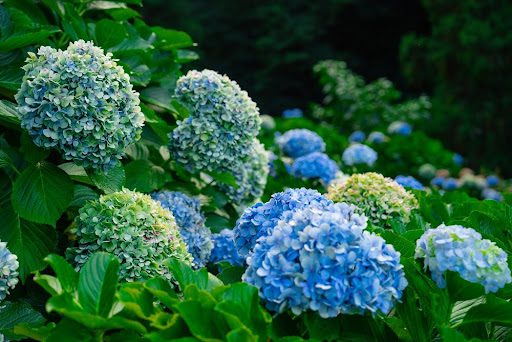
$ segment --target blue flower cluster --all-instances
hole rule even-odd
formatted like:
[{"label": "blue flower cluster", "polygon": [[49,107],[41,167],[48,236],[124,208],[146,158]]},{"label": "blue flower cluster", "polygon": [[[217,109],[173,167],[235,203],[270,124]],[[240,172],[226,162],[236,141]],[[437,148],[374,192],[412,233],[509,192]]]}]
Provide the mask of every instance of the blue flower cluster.
[{"label": "blue flower cluster", "polygon": [[234,229],[235,243],[239,254],[244,258],[251,252],[257,241],[260,237],[270,234],[285,211],[293,211],[304,207],[313,205],[321,207],[331,205],[332,201],[328,200],[317,191],[310,189],[301,188],[299,189],[288,189],[282,192],[274,194],[270,200],[264,204],[260,202],[246,209],[242,215],[238,220]]},{"label": "blue flower cluster", "polygon": [[223,261],[229,262],[231,265],[238,266],[242,266],[244,262],[240,255],[238,253],[234,240],[234,234],[233,230],[227,229],[223,229],[219,234],[213,234],[213,244],[214,246],[210,258],[210,262],[217,263]]},{"label": "blue flower cluster", "polygon": [[349,142],[355,142],[362,143],[366,138],[366,136],[364,132],[357,130],[359,131],[355,131],[348,137]]},{"label": "blue flower cluster", "polygon": [[473,229],[456,225],[448,226],[443,224],[436,228],[428,230],[417,240],[415,258],[424,258],[424,268],[430,270],[433,279],[441,289],[447,285],[443,274],[447,271],[457,272],[464,280],[483,285],[487,293],[497,291],[512,281],[511,273],[507,263],[507,254],[493,242],[483,238],[480,234]]},{"label": "blue flower cluster", "polygon": [[369,134],[368,139],[367,139],[369,143],[374,144],[378,144],[383,143],[386,141],[387,137],[381,132],[377,131],[374,131]]},{"label": "blue flower cluster", "polygon": [[341,313],[348,314],[362,314],[366,312],[387,314],[401,297],[407,283],[400,260],[400,254],[378,236],[364,231],[366,227],[366,217],[355,212],[355,206],[339,203],[322,208],[315,206],[307,206],[297,210],[285,212],[270,234],[259,239],[252,254],[247,258],[248,267],[242,279],[258,288],[261,296],[270,310],[280,312],[289,308],[296,316],[307,310],[317,311],[322,318],[335,317]]},{"label": "blue flower cluster", "polygon": [[501,201],[503,200],[503,196],[501,193],[494,189],[490,188],[486,188],[482,190],[481,195],[483,199],[485,199],[497,201]]},{"label": "blue flower cluster", "polygon": [[18,282],[18,273],[19,263],[16,255],[12,254],[7,247],[6,243],[0,241],[0,304],[9,293],[9,290],[14,288]]},{"label": "blue flower cluster", "polygon": [[369,166],[373,166],[376,161],[378,157],[377,152],[370,147],[366,145],[356,143],[351,145],[343,152],[342,159],[344,163],[349,166],[353,166],[359,164],[365,164]]},{"label": "blue flower cluster", "polygon": [[171,132],[169,149],[174,159],[189,171],[194,172],[201,172],[230,173],[234,175],[239,185],[238,189],[225,187],[231,200],[239,202],[251,202],[262,193],[268,171],[266,153],[261,153],[261,147],[256,137],[260,127],[259,109],[246,92],[241,90],[238,84],[227,77],[210,70],[197,71],[192,70],[178,80],[175,91],[175,98],[188,109],[190,115],[187,119],[178,122],[178,126]]},{"label": "blue flower cluster", "polygon": [[409,188],[419,190],[424,190],[425,188],[417,179],[411,176],[407,176],[399,175],[395,177],[395,181],[402,186],[406,188],[408,187]]},{"label": "blue flower cluster", "polygon": [[326,185],[336,178],[337,173],[339,169],[338,165],[324,153],[318,152],[314,152],[298,158],[293,163],[289,173],[298,178],[306,178],[311,179],[318,178]]},{"label": "blue flower cluster", "polygon": [[444,179],[442,184],[442,188],[449,191],[457,189],[459,186],[458,180],[454,178],[450,177],[445,179]]},{"label": "blue flower cluster", "polygon": [[297,108],[292,108],[294,109],[287,109],[282,112],[282,117],[285,118],[299,118],[303,117],[303,112],[301,109]]},{"label": "blue flower cluster", "polygon": [[152,198],[160,203],[162,207],[171,211],[175,219],[181,236],[187,247],[188,252],[192,255],[194,267],[201,267],[205,266],[209,259],[213,246],[211,231],[204,224],[205,220],[200,210],[200,201],[196,198],[190,197],[180,192],[165,191],[161,191],[150,194]]},{"label": "blue flower cluster", "polygon": [[80,40],[70,44],[66,50],[57,50],[50,47],[41,47],[36,54],[30,52],[24,68],[25,72],[21,87],[15,97],[18,104],[18,111],[21,115],[21,127],[26,129],[36,145],[45,148],[56,148],[64,158],[84,167],[106,170],[114,166],[123,155],[126,147],[140,138],[145,117],[141,111],[138,93],[134,91],[128,75],[112,58],[112,53],[105,54],[103,50],[89,42]]},{"label": "blue flower cluster", "polygon": [[463,164],[464,163],[464,159],[460,154],[456,153],[453,156],[453,162],[457,165],[459,166]]},{"label": "blue flower cluster", "polygon": [[401,121],[396,121],[392,123],[391,123],[388,128],[388,133],[406,136],[410,135],[412,132],[412,126],[409,124],[405,122]]},{"label": "blue flower cluster", "polygon": [[500,181],[499,177],[495,175],[490,175],[486,177],[486,180],[487,186],[491,187],[495,187],[495,186],[499,185]]},{"label": "blue flower cluster", "polygon": [[306,129],[293,129],[276,138],[277,144],[284,154],[292,158],[296,158],[315,152],[325,152],[325,144],[322,138],[316,133]]}]

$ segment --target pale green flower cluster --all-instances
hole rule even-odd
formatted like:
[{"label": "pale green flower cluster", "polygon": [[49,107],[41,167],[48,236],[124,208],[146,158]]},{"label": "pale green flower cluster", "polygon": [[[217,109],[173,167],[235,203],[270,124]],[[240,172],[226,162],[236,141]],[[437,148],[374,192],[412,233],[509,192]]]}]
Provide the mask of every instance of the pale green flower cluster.
[{"label": "pale green flower cluster", "polygon": [[162,276],[170,280],[172,276],[164,262],[171,257],[191,263],[192,259],[180,235],[174,218],[171,212],[165,209],[148,195],[128,190],[123,190],[118,192],[102,196],[97,200],[88,203],[80,209],[72,233],[76,235],[77,247],[68,248],[67,253],[68,257],[72,259],[78,269],[83,265],[91,254],[100,251],[111,253],[117,256],[121,262],[120,277],[126,281],[135,281],[158,276]]},{"label": "pale green flower cluster", "polygon": [[326,196],[330,199],[336,202],[343,202],[356,205],[369,219],[375,225],[387,228],[391,226],[390,220],[395,219],[407,224],[410,220],[411,211],[418,207],[418,202],[412,193],[406,190],[392,179],[383,176],[377,173],[370,172],[361,174],[354,174],[341,183],[336,183],[330,187]]}]

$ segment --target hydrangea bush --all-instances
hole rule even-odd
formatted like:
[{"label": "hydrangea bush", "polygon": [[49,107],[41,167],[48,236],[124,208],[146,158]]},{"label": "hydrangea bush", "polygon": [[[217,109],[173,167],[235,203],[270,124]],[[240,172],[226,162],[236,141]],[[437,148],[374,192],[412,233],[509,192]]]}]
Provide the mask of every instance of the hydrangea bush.
[{"label": "hydrangea bush", "polygon": [[293,163],[289,172],[295,177],[313,179],[320,179],[324,184],[328,185],[336,176],[339,169],[338,165],[324,153],[318,152],[314,152],[307,155],[297,158]]},{"label": "hydrangea bush", "polygon": [[486,292],[495,292],[512,281],[511,273],[507,261],[507,254],[493,242],[482,238],[481,234],[472,229],[456,225],[447,226],[443,224],[436,228],[427,230],[417,242],[415,257],[424,259],[424,268],[429,270],[433,279],[439,287],[444,288],[446,284],[444,273],[448,271],[456,272],[464,279],[470,282],[478,283],[484,286]]},{"label": "hydrangea bush", "polygon": [[321,137],[315,132],[305,129],[294,129],[286,132],[277,138],[276,141],[279,147],[284,154],[292,158],[297,158],[315,152],[325,152],[325,143]]},{"label": "hydrangea bush", "polygon": [[418,203],[413,194],[406,190],[400,185],[392,179],[383,176],[377,173],[370,172],[362,174],[354,174],[340,184],[335,184],[330,187],[326,197],[336,202],[343,202],[356,205],[362,213],[364,213],[373,224],[387,228],[390,228],[392,218],[404,223],[408,223],[410,219],[411,211],[418,207]]},{"label": "hydrangea bush", "polygon": [[308,206],[315,206],[324,207],[333,203],[315,190],[301,188],[299,189],[288,189],[283,192],[274,194],[268,202],[264,203],[260,202],[246,209],[242,215],[237,221],[234,230],[235,241],[237,249],[240,255],[245,258],[252,250],[258,239],[263,236],[270,234],[283,214],[288,211],[293,211]]},{"label": "hydrangea bush", "polygon": [[213,248],[210,257],[210,262],[215,263],[224,261],[229,263],[235,266],[240,266],[245,262],[239,254],[235,245],[234,236],[233,230],[229,229],[224,229],[217,234],[213,234]]},{"label": "hydrangea bush", "polygon": [[334,317],[340,314],[362,314],[366,312],[387,314],[401,297],[403,291],[407,284],[400,262],[400,254],[378,236],[363,231],[366,227],[366,217],[357,214],[353,206],[342,203],[321,208],[314,206],[307,206],[297,210],[285,212],[269,235],[264,236],[257,241],[254,251],[247,259],[248,267],[243,276],[244,280],[258,287],[261,296],[270,310],[280,312],[288,308],[296,315],[308,310],[317,311],[322,318]]},{"label": "hydrangea bush", "polygon": [[99,251],[109,252],[116,256],[121,262],[120,277],[127,281],[133,281],[145,279],[156,276],[162,276],[168,279],[173,278],[164,262],[171,257],[190,263],[192,259],[180,234],[174,218],[171,212],[147,195],[125,189],[121,191],[102,196],[97,200],[89,202],[80,209],[72,233],[76,236],[77,246],[68,248],[67,254],[78,269],[84,264],[92,253]]},{"label": "hydrangea bush", "polygon": [[111,53],[104,53],[103,49],[95,46],[90,42],[80,40],[70,44],[66,50],[59,50],[47,46],[39,48],[36,54],[30,53],[23,68],[25,72],[21,87],[15,97],[18,104],[18,111],[21,115],[21,126],[26,129],[36,145],[45,148],[56,148],[65,158],[85,167],[105,170],[113,167],[124,154],[124,148],[140,138],[144,121],[144,117],[139,106],[139,96],[130,83],[130,78],[112,57]]},{"label": "hydrangea bush", "polygon": [[397,183],[405,188],[409,188],[417,190],[423,190],[426,188],[417,179],[411,176],[407,176],[399,175],[398,176],[394,178]]},{"label": "hydrangea bush", "polygon": [[346,149],[344,151],[342,157],[343,162],[345,165],[352,166],[360,164],[365,164],[368,166],[373,166],[376,161],[378,157],[377,152],[370,147],[363,144],[356,143],[351,145]]},{"label": "hydrangea bush", "polygon": [[200,210],[201,205],[199,200],[188,196],[180,192],[168,191],[160,191],[152,194],[151,197],[162,205],[162,207],[171,211],[176,221],[181,237],[187,246],[188,252],[192,255],[194,266],[199,267],[205,266],[209,259],[213,247],[211,230],[205,226],[205,219]]},{"label": "hydrangea bush", "polygon": [[0,304],[14,287],[18,284],[18,272],[19,264],[17,256],[11,253],[7,247],[7,243],[0,241]]}]

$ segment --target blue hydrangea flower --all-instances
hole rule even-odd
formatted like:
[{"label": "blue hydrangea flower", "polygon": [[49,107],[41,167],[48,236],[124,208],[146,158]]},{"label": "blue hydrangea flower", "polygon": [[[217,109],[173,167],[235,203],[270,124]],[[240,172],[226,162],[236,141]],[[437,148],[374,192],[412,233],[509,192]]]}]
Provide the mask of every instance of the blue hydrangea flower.
[{"label": "blue hydrangea flower", "polygon": [[456,225],[448,226],[443,224],[436,228],[427,230],[416,243],[415,258],[424,258],[424,268],[430,270],[432,278],[441,289],[447,285],[443,274],[447,271],[457,272],[464,280],[483,285],[487,293],[497,291],[512,281],[511,273],[507,263],[507,254],[493,242],[483,238],[480,234],[473,229]]},{"label": "blue hydrangea flower", "polygon": [[7,247],[7,243],[0,241],[0,304],[9,293],[9,290],[13,289],[17,285],[18,281],[18,273],[19,263],[16,255],[12,254]]},{"label": "blue hydrangea flower", "polygon": [[487,186],[491,187],[495,187],[495,186],[499,185],[500,181],[499,177],[495,175],[489,175],[486,179]]},{"label": "blue hydrangea flower", "polygon": [[351,145],[343,152],[342,159],[344,163],[349,166],[360,164],[365,164],[369,166],[373,166],[376,161],[378,157],[377,152],[370,147],[362,144],[355,143]]},{"label": "blue hydrangea flower", "polygon": [[367,139],[369,143],[376,144],[384,143],[385,142],[387,137],[381,132],[376,131],[369,133],[368,139]]},{"label": "blue hydrangea flower", "polygon": [[106,170],[116,165],[123,155],[126,147],[140,138],[144,119],[140,106],[139,94],[133,90],[129,77],[113,58],[111,53],[106,53],[100,48],[95,46],[90,42],[80,40],[70,44],[66,50],[57,50],[50,47],[41,47],[36,54],[30,53],[23,68],[25,72],[20,89],[15,97],[18,104],[18,111],[21,115],[21,127],[26,129],[36,145],[45,148],[55,148],[61,153],[63,158],[85,167]]},{"label": "blue hydrangea flower", "polygon": [[444,190],[448,190],[448,191],[457,189],[459,185],[458,180],[454,178],[450,177],[443,180],[442,186]]},{"label": "blue hydrangea flower", "polygon": [[444,183],[445,179],[445,177],[439,176],[435,176],[431,181],[431,185],[438,187],[442,187]]},{"label": "blue hydrangea flower", "polygon": [[210,262],[217,263],[223,261],[229,262],[231,265],[238,266],[242,266],[244,261],[239,254],[235,245],[234,238],[234,234],[233,230],[227,229],[223,229],[219,234],[213,234],[213,243],[214,247],[210,256]]},{"label": "blue hydrangea flower", "polygon": [[188,252],[192,255],[194,267],[201,267],[205,266],[209,259],[213,246],[211,230],[204,225],[205,219],[200,210],[200,201],[196,198],[190,197],[181,192],[163,191],[150,194],[152,198],[160,203],[162,207],[171,211],[175,219],[181,236],[187,247]]},{"label": "blue hydrangea flower", "polygon": [[292,158],[296,158],[315,152],[325,152],[325,144],[322,138],[314,132],[306,129],[293,129],[276,138],[277,144],[284,154]]},{"label": "blue hydrangea flower", "polygon": [[297,211],[286,211],[270,234],[259,239],[252,254],[247,258],[248,267],[243,276],[243,280],[257,287],[268,308],[273,311],[281,312],[289,308],[296,316],[307,310],[316,311],[323,318],[335,317],[340,314],[388,313],[400,299],[407,283],[400,260],[400,255],[379,236],[362,231],[366,228],[366,217],[357,213],[354,206],[343,203],[338,203],[322,208],[307,206]]},{"label": "blue hydrangea flower", "polygon": [[483,189],[481,194],[482,198],[490,200],[498,201],[502,201],[503,200],[503,196],[501,193],[494,189],[488,188],[484,188],[486,189]]},{"label": "blue hydrangea flower", "polygon": [[178,125],[170,135],[170,144],[169,148],[174,159],[192,171],[199,171],[203,170],[216,171],[232,166],[236,166],[242,160],[247,159],[249,152],[247,146],[252,143],[259,131],[260,124],[259,109],[246,92],[242,90],[236,82],[211,70],[197,71],[193,70],[178,79],[175,91],[175,98],[188,109],[190,115],[186,120],[178,121]]},{"label": "blue hydrangea flower", "polygon": [[257,240],[261,237],[269,234],[274,228],[278,220],[280,219],[284,212],[297,210],[304,207],[313,205],[321,207],[327,206],[333,203],[320,194],[317,190],[301,188],[299,189],[288,189],[283,192],[274,194],[268,202],[264,203],[260,202],[246,209],[242,215],[237,221],[234,231],[236,247],[240,255],[244,258],[251,252]]},{"label": "blue hydrangea flower", "polygon": [[297,108],[292,108],[294,109],[287,109],[282,112],[282,117],[285,118],[299,118],[303,117],[303,112],[301,109]]},{"label": "blue hydrangea flower", "polygon": [[401,121],[396,121],[392,123],[391,123],[388,128],[388,133],[406,136],[410,135],[412,132],[412,126],[409,124],[405,122]]},{"label": "blue hydrangea flower", "polygon": [[459,166],[463,164],[464,163],[464,159],[460,154],[456,153],[453,156],[453,162],[457,165]]},{"label": "blue hydrangea flower", "polygon": [[191,172],[202,172],[229,173],[234,175],[238,185],[236,189],[229,186],[221,186],[231,200],[240,203],[250,203],[260,196],[266,183],[266,177],[268,173],[267,156],[256,137],[260,127],[259,109],[245,91],[241,90],[238,84],[227,77],[210,70],[204,70],[200,72],[193,70],[178,79],[175,91],[175,98],[188,109],[190,116],[186,119],[178,122],[176,127],[170,134],[170,140],[169,149],[174,159]]},{"label": "blue hydrangea flower", "polygon": [[313,179],[318,178],[326,185],[336,178],[337,173],[339,170],[338,165],[324,153],[318,152],[314,152],[296,159],[291,166],[290,172],[294,177]]},{"label": "blue hydrangea flower", "polygon": [[360,143],[364,141],[366,138],[366,136],[364,132],[357,130],[359,131],[355,131],[348,137],[349,142],[356,142]]},{"label": "blue hydrangea flower", "polygon": [[415,178],[411,176],[408,176],[398,175],[395,179],[396,182],[404,187],[406,187],[418,190],[424,190],[424,186]]}]

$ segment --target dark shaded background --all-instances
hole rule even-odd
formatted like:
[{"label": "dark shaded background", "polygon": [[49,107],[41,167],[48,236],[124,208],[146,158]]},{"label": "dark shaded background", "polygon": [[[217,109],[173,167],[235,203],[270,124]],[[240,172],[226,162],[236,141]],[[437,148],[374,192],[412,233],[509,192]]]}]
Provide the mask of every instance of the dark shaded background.
[{"label": "dark shaded background", "polygon": [[209,68],[227,74],[244,88],[259,105],[263,113],[279,115],[284,108],[298,107],[306,109],[309,103],[321,101],[320,89],[312,73],[312,66],[321,59],[344,59],[349,67],[370,81],[380,77],[388,77],[407,97],[425,93],[433,98],[433,118],[422,128],[465,156],[470,166],[478,168],[482,165],[508,175],[512,174],[512,166],[508,145],[512,140],[509,136],[512,122],[512,2],[495,0],[324,0],[315,2],[302,0],[282,1],[217,0],[213,2],[205,0],[145,0],[143,11],[146,20],[153,24],[171,27],[188,32],[198,44],[201,59],[188,67],[195,68]]}]

